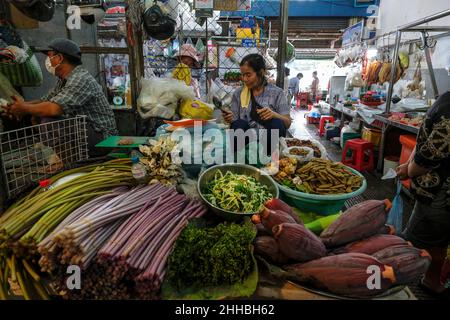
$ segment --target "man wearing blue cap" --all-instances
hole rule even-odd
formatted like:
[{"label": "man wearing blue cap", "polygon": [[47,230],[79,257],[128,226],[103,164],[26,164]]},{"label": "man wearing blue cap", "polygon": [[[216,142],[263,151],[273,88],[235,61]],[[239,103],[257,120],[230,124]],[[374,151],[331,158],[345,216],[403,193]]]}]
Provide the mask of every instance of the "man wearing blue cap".
[{"label": "man wearing blue cap", "polygon": [[81,57],[81,51],[79,47],[75,42],[65,39],[54,39],[47,48],[38,49],[47,55],[45,64],[47,71],[58,78],[56,86],[45,96],[41,100],[29,102],[22,101],[16,98],[14,103],[7,107],[7,111],[10,115],[15,116],[32,115],[34,119],[40,119],[41,123],[57,120],[61,118],[83,115],[87,117],[89,155],[93,156],[97,156],[100,150],[95,150],[95,145],[109,136],[118,134],[115,118],[113,112],[101,87],[88,71],[81,67],[82,62]]}]

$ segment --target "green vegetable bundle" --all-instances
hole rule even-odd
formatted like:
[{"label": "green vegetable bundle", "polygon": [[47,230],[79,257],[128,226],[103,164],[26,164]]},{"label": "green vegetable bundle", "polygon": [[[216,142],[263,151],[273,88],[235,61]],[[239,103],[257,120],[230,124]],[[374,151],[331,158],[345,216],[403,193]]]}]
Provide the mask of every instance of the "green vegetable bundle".
[{"label": "green vegetable bundle", "polygon": [[255,230],[247,225],[241,225],[225,223],[212,228],[199,228],[191,223],[181,234],[176,243],[174,250],[169,258],[168,264],[167,281],[174,287],[180,290],[190,287],[202,287],[228,285],[236,283],[242,283],[252,270],[254,266],[252,255],[251,244],[256,234]]},{"label": "green vegetable bundle", "polygon": [[209,182],[204,193],[207,200],[213,205],[225,210],[238,213],[251,213],[258,212],[265,202],[273,197],[267,186],[260,183],[253,177],[244,175],[234,174],[228,171],[224,176],[221,171],[217,171],[213,180]]},{"label": "green vegetable bundle", "polygon": [[133,181],[129,159],[109,161],[100,165],[93,165],[66,171],[55,176],[51,180],[55,182],[62,178],[71,174],[83,172],[87,174],[64,183],[47,191],[41,188],[37,188],[28,195],[11,206],[0,218],[0,275],[0,299],[7,299],[11,292],[8,279],[18,284],[25,299],[32,299],[36,297],[48,300],[49,290],[42,281],[40,273],[33,269],[37,264],[38,257],[37,244],[53,231],[69,214],[86,203],[93,199],[111,193],[116,187],[132,185]]}]

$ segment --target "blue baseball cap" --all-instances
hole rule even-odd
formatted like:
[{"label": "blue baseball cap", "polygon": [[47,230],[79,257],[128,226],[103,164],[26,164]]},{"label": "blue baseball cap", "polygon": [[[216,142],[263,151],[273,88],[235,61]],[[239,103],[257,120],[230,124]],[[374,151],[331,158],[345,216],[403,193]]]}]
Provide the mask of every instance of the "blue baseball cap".
[{"label": "blue baseball cap", "polygon": [[55,51],[62,54],[66,55],[79,60],[81,61],[81,55],[82,57],[80,46],[79,48],[78,44],[71,40],[62,38],[57,38],[50,42],[50,44],[45,48],[38,48],[37,50],[41,52],[46,54],[50,51]]}]

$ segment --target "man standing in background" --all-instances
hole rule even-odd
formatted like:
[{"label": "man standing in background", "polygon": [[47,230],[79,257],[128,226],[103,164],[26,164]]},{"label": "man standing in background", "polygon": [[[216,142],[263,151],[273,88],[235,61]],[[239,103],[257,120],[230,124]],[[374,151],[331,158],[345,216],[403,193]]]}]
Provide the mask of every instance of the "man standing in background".
[{"label": "man standing in background", "polygon": [[[296,98],[300,90],[300,85],[299,87],[300,81],[303,77],[303,75],[302,73],[298,73],[297,76],[290,79],[289,84],[289,91],[292,97],[295,98]],[[289,101],[289,103],[292,103],[292,101]]]},{"label": "man standing in background", "polygon": [[317,71],[314,71],[313,74],[313,81],[311,85],[311,95],[312,101],[313,103],[317,102],[317,95],[319,88],[319,79],[317,75]]}]

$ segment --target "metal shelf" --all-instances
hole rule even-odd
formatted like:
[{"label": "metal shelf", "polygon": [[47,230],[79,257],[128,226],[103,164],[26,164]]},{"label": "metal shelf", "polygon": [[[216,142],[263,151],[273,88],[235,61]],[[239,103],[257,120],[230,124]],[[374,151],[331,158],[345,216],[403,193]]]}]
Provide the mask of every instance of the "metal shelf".
[{"label": "metal shelf", "polygon": [[385,116],[381,115],[374,115],[374,117],[375,119],[380,121],[387,125],[393,126],[412,133],[417,134],[418,134],[419,130],[419,128],[401,123],[396,121],[393,121],[389,119]]}]

